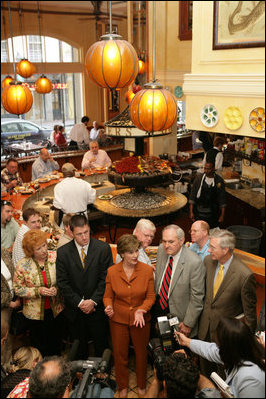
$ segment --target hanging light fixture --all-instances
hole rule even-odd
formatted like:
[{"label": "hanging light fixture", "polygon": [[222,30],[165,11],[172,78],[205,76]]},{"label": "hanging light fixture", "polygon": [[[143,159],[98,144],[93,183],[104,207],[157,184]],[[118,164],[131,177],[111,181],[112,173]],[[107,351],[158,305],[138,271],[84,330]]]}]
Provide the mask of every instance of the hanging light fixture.
[{"label": "hanging light fixture", "polygon": [[87,52],[85,59],[85,65],[89,76],[92,81],[101,87],[105,88],[114,89],[126,87],[130,85],[135,79],[138,73],[138,61],[137,54],[134,48],[130,43],[126,41],[119,35],[112,33],[112,18],[111,1],[109,1],[110,23],[110,33],[101,36],[101,40],[92,45]]},{"label": "hanging light fixture", "polygon": [[[16,66],[16,71],[20,76],[24,78],[28,78],[33,75],[36,71],[36,69],[34,65],[26,58],[23,58]],[[20,4],[20,1],[19,4],[19,15],[20,27],[21,35],[23,38],[22,31],[22,12]],[[24,50],[24,45],[23,48]]]},{"label": "hanging light fixture", "polygon": [[143,60],[139,58],[138,62],[139,64],[139,72],[137,73],[141,74],[145,73],[146,69],[146,65],[144,61]]},{"label": "hanging light fixture", "polygon": [[169,91],[165,89],[155,81],[155,1],[153,1],[153,81],[144,85],[144,89],[140,91],[135,95],[130,104],[130,117],[132,122],[140,129],[152,134],[157,131],[167,130],[174,124],[177,119],[177,106],[175,98]]},{"label": "hanging light fixture", "polygon": [[[4,38],[7,48],[7,59],[8,63],[10,63],[9,54],[8,42],[6,34],[6,28],[5,17],[3,14],[3,22]],[[2,89],[9,86],[9,83],[13,80],[12,76],[8,75],[2,80],[1,85]]]},{"label": "hanging light fixture", "polygon": [[33,101],[31,92],[28,87],[24,86],[21,82],[16,82],[16,73],[14,51],[13,38],[12,29],[11,14],[10,7],[10,3],[8,0],[9,19],[10,25],[10,29],[12,48],[13,61],[14,73],[15,80],[9,83],[9,86],[6,86],[2,93],[1,98],[2,104],[5,110],[10,113],[19,115],[27,112],[31,109]]},{"label": "hanging light fixture", "polygon": [[[46,94],[51,92],[53,88],[53,85],[49,79],[43,74],[42,74],[40,78],[39,77],[35,83],[35,91],[41,94]],[[40,14],[39,1],[37,2],[38,6],[38,17],[39,27],[40,43],[42,43],[41,29],[40,20]],[[41,49],[41,58],[42,64],[43,62],[42,47]]]},{"label": "hanging light fixture", "polygon": [[138,73],[141,75],[145,73],[146,69],[146,65],[144,61],[145,53],[141,51],[141,1],[139,1],[138,4],[138,55],[139,53],[138,58],[139,69]]}]

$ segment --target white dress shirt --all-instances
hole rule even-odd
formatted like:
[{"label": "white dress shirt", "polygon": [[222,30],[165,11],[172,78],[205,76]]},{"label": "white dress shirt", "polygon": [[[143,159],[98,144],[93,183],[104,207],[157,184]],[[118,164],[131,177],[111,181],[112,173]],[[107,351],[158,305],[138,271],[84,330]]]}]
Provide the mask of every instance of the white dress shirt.
[{"label": "white dress shirt", "polygon": [[30,230],[28,226],[24,224],[22,224],[17,234],[14,244],[12,252],[12,258],[15,269],[19,260],[25,257],[25,254],[22,247],[22,241],[26,232]]},{"label": "white dress shirt", "polygon": [[[171,255],[169,255],[167,260],[163,275],[162,276],[160,284],[160,289],[163,281],[166,269],[169,263],[170,256],[174,257],[173,258],[173,262],[171,278],[168,293],[168,297],[169,295],[173,278],[176,268],[178,262],[181,254],[182,248],[181,248],[178,253],[173,256]],[[160,292],[160,290],[158,291]]]},{"label": "white dress shirt", "polygon": [[93,203],[96,197],[96,190],[92,188],[90,184],[84,180],[74,177],[65,177],[61,182],[57,183],[54,189],[54,199],[53,204],[56,208],[60,209],[65,213],[72,213],[83,212],[87,210],[87,205]]},{"label": "white dress shirt", "polygon": [[34,162],[32,165],[32,180],[36,180],[37,179],[45,176],[51,174],[54,170],[58,170],[59,168],[59,164],[55,161],[54,160],[52,161],[48,159],[45,163],[39,156]]},{"label": "white dress shirt", "polygon": [[[99,149],[97,155],[94,155],[90,150],[85,153],[83,157],[82,163],[81,165],[82,169],[91,168],[103,167],[107,167],[111,166],[112,161],[105,151],[101,149]],[[95,158],[94,162],[91,160]]]},{"label": "white dress shirt", "polygon": [[79,124],[75,124],[70,131],[69,138],[70,136],[70,140],[72,140],[80,144],[84,141],[87,144],[89,144],[89,132],[87,129],[87,128],[84,123],[77,123]]},{"label": "white dress shirt", "polygon": [[100,129],[97,129],[97,130],[94,128],[93,127],[90,131],[90,140],[97,140],[97,137],[98,139]]}]

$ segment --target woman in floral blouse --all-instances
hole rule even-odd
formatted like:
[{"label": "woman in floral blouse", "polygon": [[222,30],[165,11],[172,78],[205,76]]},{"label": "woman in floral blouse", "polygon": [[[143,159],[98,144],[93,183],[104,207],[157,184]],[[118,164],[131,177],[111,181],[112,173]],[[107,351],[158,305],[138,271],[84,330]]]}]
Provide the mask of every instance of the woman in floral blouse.
[{"label": "woman in floral blouse", "polygon": [[48,251],[46,234],[40,230],[30,230],[24,236],[22,243],[23,249],[26,256],[18,262],[14,276],[13,285],[15,294],[23,299],[23,314],[28,320],[30,333],[31,345],[38,348],[43,356],[56,355],[60,355],[60,351],[61,341],[60,332],[62,324],[62,315],[63,305],[62,298],[59,294],[56,285],[56,266],[55,262],[56,252]]}]

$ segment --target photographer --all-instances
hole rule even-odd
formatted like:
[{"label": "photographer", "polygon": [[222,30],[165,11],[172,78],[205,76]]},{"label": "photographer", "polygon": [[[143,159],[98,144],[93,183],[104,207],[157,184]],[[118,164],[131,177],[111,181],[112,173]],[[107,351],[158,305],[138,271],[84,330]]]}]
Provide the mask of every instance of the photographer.
[{"label": "photographer", "polygon": [[265,398],[265,374],[264,349],[257,339],[252,333],[248,326],[238,319],[224,317],[219,320],[216,332],[218,344],[188,338],[183,334],[179,332],[176,333],[179,344],[188,347],[193,352],[212,362],[224,365],[225,369],[226,377],[225,381],[229,386],[234,397],[243,398]]},{"label": "photographer", "polygon": [[154,371],[154,378],[145,396],[147,398],[156,398],[160,397],[167,398],[208,398],[206,397],[215,398],[222,398],[219,392],[215,387],[210,380],[200,374],[198,367],[194,364],[192,359],[186,356],[186,354],[182,349],[165,358],[163,366],[163,373],[162,380],[158,379],[156,368]]}]

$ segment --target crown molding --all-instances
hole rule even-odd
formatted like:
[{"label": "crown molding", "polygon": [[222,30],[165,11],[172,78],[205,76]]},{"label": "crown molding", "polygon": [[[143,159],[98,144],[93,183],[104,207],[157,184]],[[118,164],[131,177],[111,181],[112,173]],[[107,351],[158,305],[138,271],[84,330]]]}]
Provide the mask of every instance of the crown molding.
[{"label": "crown molding", "polygon": [[183,91],[186,96],[219,96],[230,97],[265,98],[265,75],[263,74],[212,74],[185,74],[184,76]]}]

